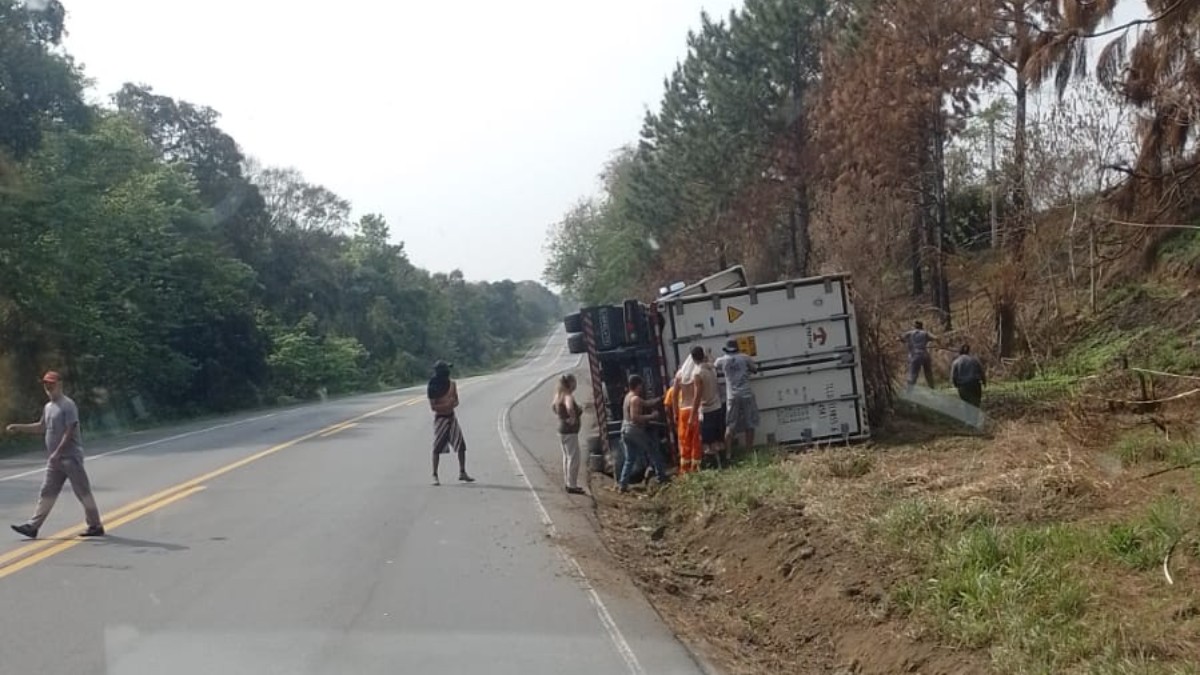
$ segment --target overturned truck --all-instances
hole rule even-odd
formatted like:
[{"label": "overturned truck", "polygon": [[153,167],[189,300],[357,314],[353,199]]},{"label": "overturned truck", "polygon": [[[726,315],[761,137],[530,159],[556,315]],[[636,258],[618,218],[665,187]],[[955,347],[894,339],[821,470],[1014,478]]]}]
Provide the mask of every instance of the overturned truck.
[{"label": "overturned truck", "polygon": [[[563,319],[571,352],[587,354],[599,433],[587,443],[593,469],[608,471],[623,460],[619,432],[627,378],[636,372],[644,378],[647,398],[659,398],[691,349],[697,344],[716,355],[730,338],[737,341],[742,352],[755,359],[759,370],[750,380],[761,414],[758,438],[772,445],[801,446],[854,442],[869,437],[857,325],[848,275],[831,275],[755,285],[747,285],[744,271],[739,265],[692,284],[664,288],[652,304],[627,299],[622,305],[587,307]],[[673,429],[662,423],[653,428],[673,462],[678,455]]]}]

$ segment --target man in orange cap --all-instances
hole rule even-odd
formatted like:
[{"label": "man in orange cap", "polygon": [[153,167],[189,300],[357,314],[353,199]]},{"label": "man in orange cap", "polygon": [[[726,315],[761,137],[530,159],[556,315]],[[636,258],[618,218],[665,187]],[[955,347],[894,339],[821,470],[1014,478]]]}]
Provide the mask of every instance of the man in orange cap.
[{"label": "man in orange cap", "polygon": [[90,537],[103,536],[105,533],[84,465],[84,458],[79,426],[79,417],[76,403],[63,393],[61,375],[54,371],[49,371],[42,378],[43,389],[49,399],[38,422],[26,424],[8,424],[6,430],[11,433],[43,433],[48,457],[45,475],[33,517],[25,524],[12,526],[13,531],[30,538],[37,538],[38,532],[48,516],[65,482],[69,480],[76,496],[84,507],[87,527],[81,536]]}]

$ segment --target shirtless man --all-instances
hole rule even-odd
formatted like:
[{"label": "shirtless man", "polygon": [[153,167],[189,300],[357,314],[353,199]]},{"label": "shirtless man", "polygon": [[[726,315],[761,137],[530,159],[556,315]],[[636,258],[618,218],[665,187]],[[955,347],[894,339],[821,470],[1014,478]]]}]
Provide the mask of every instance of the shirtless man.
[{"label": "shirtless man", "polygon": [[428,381],[427,394],[434,417],[434,438],[432,459],[433,477],[432,481],[435,486],[440,485],[438,474],[440,454],[448,453],[452,445],[457,454],[460,468],[459,480],[470,483],[475,480],[466,473],[465,463],[466,444],[455,415],[455,410],[459,404],[456,384],[450,377],[451,364],[439,360],[434,367],[434,376]]},{"label": "shirtless man", "polygon": [[677,415],[677,436],[680,454],[679,473],[684,474],[701,470],[702,448],[700,429],[700,413],[703,402],[703,387],[699,377],[700,364],[704,363],[705,355],[703,347],[697,346],[692,349],[687,361],[683,365],[675,379],[678,400]]},{"label": "shirtless man", "polygon": [[631,375],[628,381],[628,391],[623,402],[623,412],[621,436],[625,451],[623,464],[618,479],[618,491],[627,492],[637,459],[644,459],[653,467],[659,483],[663,484],[669,481],[666,469],[658,450],[656,440],[645,427],[658,416],[657,411],[647,409],[658,404],[659,400],[646,400],[642,398],[644,385],[643,379],[638,375]]}]

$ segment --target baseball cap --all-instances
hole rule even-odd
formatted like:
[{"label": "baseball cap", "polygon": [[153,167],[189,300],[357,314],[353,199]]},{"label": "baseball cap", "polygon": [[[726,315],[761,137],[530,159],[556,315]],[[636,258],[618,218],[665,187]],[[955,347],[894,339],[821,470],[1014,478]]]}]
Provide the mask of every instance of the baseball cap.
[{"label": "baseball cap", "polygon": [[723,347],[723,351],[730,354],[737,353],[739,349],[738,343],[736,339],[730,339],[725,343],[727,344]]},{"label": "baseball cap", "polygon": [[61,375],[57,372],[52,370],[46,372],[40,380],[44,383],[58,383],[62,381]]}]

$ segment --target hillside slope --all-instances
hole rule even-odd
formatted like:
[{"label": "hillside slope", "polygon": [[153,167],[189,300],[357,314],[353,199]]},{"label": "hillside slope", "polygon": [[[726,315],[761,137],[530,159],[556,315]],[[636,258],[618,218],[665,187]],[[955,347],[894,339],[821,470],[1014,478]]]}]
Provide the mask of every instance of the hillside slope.
[{"label": "hillside slope", "polygon": [[[1013,361],[992,364],[997,379],[985,394],[986,430],[982,435],[906,403],[868,445],[788,455],[761,450],[730,471],[695,474],[663,490],[620,495],[605,489],[610,479],[592,476],[607,542],[676,629],[708,644],[710,656],[732,673],[1027,673],[1199,673],[1200,655],[1200,420],[1200,360],[1196,347],[1200,301],[1191,290],[1190,268],[1161,263],[1137,282],[1116,282],[1104,290],[1093,316],[1079,311],[1036,328],[1056,340]],[[898,299],[885,323],[903,328],[909,307]],[[981,341],[982,319],[947,338]],[[974,288],[961,288],[956,315],[967,317]]]}]

